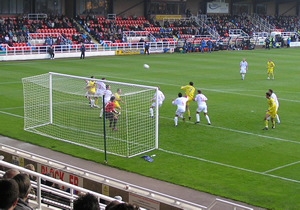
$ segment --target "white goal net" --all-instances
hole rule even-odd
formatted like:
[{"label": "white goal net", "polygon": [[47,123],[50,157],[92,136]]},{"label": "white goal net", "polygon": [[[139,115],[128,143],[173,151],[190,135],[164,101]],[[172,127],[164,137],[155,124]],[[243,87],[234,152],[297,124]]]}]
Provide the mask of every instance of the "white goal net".
[{"label": "white goal net", "polygon": [[[23,86],[24,106],[24,130],[59,140],[96,150],[104,151],[104,135],[106,138],[106,152],[125,157],[131,157],[158,148],[158,107],[154,108],[154,118],[150,118],[149,109],[152,102],[148,102],[154,95],[158,89],[154,87],[125,83],[81,77],[50,72],[50,73],[30,77],[22,79]],[[85,97],[86,91],[86,81],[101,81],[110,86],[113,94],[117,92],[117,89],[121,89],[120,97],[124,103],[119,102],[121,109],[121,113],[117,120],[116,127],[119,131],[113,131],[109,126],[109,119],[104,120],[99,118],[100,111],[102,107],[102,98],[99,96],[98,103],[99,108],[90,108],[89,100]]]}]

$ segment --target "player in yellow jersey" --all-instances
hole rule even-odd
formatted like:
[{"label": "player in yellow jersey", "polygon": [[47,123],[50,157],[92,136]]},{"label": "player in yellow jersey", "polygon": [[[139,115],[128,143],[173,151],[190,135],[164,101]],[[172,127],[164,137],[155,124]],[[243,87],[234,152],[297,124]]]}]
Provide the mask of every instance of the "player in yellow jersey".
[{"label": "player in yellow jersey", "polygon": [[180,87],[182,88],[180,89],[185,91],[185,95],[188,99],[188,101],[186,103],[186,110],[188,114],[189,120],[191,120],[190,112],[189,107],[189,102],[191,102],[193,100],[194,96],[195,88],[193,86],[193,82],[190,82],[189,85],[184,86]]},{"label": "player in yellow jersey", "polygon": [[267,78],[269,81],[270,77],[270,73],[272,76],[272,80],[274,80],[274,76],[273,69],[275,66],[275,65],[271,60],[270,58],[269,61],[267,63],[267,67],[266,68],[268,69],[267,74],[268,76]]},{"label": "player in yellow jersey", "polygon": [[274,101],[271,97],[271,95],[268,91],[266,94],[267,102],[268,102],[268,106],[269,106],[264,119],[265,123],[265,128],[262,129],[264,130],[268,130],[268,120],[267,120],[269,116],[271,117],[272,127],[273,130],[275,127],[275,123],[274,118],[276,118],[277,113],[276,109],[276,105]]},{"label": "player in yellow jersey", "polygon": [[115,110],[116,108],[119,113],[120,113],[121,108],[118,102],[120,102],[124,104],[125,104],[125,101],[124,103],[120,97],[121,91],[120,87],[118,90],[117,88],[117,92],[114,94],[115,98],[114,105],[115,103]]},{"label": "player in yellow jersey", "polygon": [[[90,107],[93,108],[95,100],[94,95],[96,91],[96,87],[95,82],[94,80],[90,80],[87,85],[86,88],[88,91],[88,97],[90,101],[91,102]],[[91,78],[94,79],[93,75]]]}]

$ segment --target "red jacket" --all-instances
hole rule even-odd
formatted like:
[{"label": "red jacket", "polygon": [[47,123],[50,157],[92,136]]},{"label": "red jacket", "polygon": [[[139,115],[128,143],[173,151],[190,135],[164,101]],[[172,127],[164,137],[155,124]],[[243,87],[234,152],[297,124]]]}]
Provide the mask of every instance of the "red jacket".
[{"label": "red jacket", "polygon": [[110,101],[106,103],[105,108],[105,112],[112,112],[116,113],[116,111],[114,109],[115,105],[114,102]]}]

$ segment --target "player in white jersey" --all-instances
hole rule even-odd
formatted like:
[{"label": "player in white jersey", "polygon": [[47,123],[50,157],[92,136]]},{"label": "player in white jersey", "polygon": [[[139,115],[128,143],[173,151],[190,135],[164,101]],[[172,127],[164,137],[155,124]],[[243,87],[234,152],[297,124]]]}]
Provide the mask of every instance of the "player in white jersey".
[{"label": "player in white jersey", "polygon": [[247,72],[248,68],[248,64],[245,60],[245,58],[243,58],[243,59],[240,63],[240,72],[242,79],[243,80],[244,80],[246,72]]},{"label": "player in white jersey", "polygon": [[185,114],[186,108],[186,103],[188,100],[188,98],[184,97],[182,97],[182,93],[178,93],[178,98],[176,100],[172,99],[172,105],[177,105],[177,109],[175,113],[175,117],[174,119],[175,125],[173,125],[177,127],[178,119],[178,117],[182,118],[185,123],[185,118],[183,116],[184,112]]},{"label": "player in white jersey", "polygon": [[[276,105],[276,112],[278,113],[279,103],[278,99],[275,93],[274,94],[272,89],[269,89],[268,92],[272,95],[270,97],[273,99]],[[277,120],[276,124],[280,124],[280,120],[278,115],[277,113],[276,118],[276,122]]]},{"label": "player in white jersey", "polygon": [[208,100],[206,96],[205,95],[201,93],[201,90],[197,90],[198,94],[196,96],[193,100],[197,102],[198,106],[196,112],[196,120],[195,124],[200,123],[200,118],[199,114],[202,110],[203,112],[205,117],[209,125],[211,125],[211,123],[208,115],[207,114],[207,106],[206,101]]},{"label": "player in white jersey", "polygon": [[[160,88],[161,87],[157,86],[158,90],[157,93],[158,97],[157,101],[158,99],[158,106],[161,107],[161,104],[162,106],[164,99],[165,101],[165,97],[163,93],[162,92],[161,90],[160,92]],[[153,109],[156,105],[156,94],[155,92],[153,99],[149,100],[152,101],[153,101],[155,102],[151,104],[153,105],[151,105],[149,111],[150,109],[150,118],[151,118],[155,117],[153,115]]]},{"label": "player in white jersey", "polygon": [[[104,104],[106,104],[109,100],[110,102],[110,100],[113,95],[110,89],[111,88],[110,85],[106,85],[106,89],[103,93],[104,99]],[[100,116],[98,117],[102,118],[103,112],[103,106],[100,112]]]},{"label": "player in white jersey", "polygon": [[102,77],[102,81],[96,81],[95,83],[97,86],[96,93],[95,95],[102,97],[104,94],[105,89],[106,91],[106,86],[104,82],[103,81],[107,79],[103,78]]}]

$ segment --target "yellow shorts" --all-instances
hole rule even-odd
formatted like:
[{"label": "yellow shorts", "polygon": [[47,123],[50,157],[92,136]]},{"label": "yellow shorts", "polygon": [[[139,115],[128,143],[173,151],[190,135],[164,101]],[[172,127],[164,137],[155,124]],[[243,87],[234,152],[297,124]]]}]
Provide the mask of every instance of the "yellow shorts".
[{"label": "yellow shorts", "polygon": [[274,73],[273,72],[273,69],[268,69],[267,73],[270,74]]},{"label": "yellow shorts", "polygon": [[271,116],[271,118],[276,118],[277,112],[276,111],[270,112],[269,111],[265,114],[267,114]]},{"label": "yellow shorts", "polygon": [[189,101],[190,102],[194,99],[192,98],[188,96],[187,95],[188,101],[187,100],[186,105],[189,105]]}]

